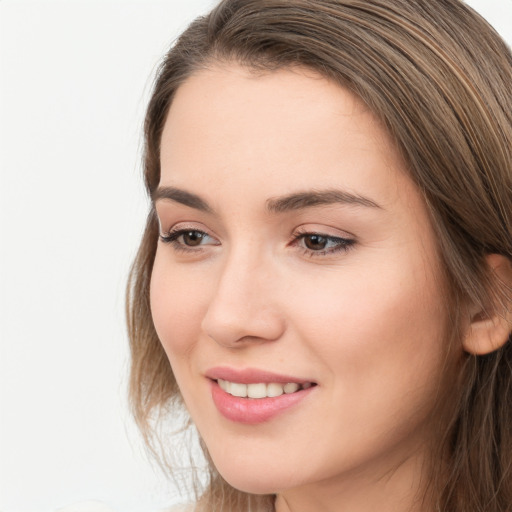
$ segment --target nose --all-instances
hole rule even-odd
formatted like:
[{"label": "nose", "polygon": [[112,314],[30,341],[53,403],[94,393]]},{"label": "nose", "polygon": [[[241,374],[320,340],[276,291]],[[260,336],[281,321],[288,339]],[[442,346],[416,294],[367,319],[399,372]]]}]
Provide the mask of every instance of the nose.
[{"label": "nose", "polygon": [[226,347],[237,348],[244,346],[248,343],[259,343],[278,340],[285,330],[285,322],[276,297],[279,279],[271,269],[272,265],[266,263],[260,258],[233,255],[224,264],[217,281],[215,289],[202,323],[203,331],[218,344]]}]

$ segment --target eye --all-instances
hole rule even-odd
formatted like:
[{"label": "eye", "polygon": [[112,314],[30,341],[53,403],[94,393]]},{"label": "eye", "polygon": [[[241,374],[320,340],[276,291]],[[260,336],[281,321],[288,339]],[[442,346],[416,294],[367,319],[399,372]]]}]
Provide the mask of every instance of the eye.
[{"label": "eye", "polygon": [[176,239],[177,240],[181,241],[184,245],[189,246],[199,246],[207,236],[204,232],[196,231],[186,231],[179,235]]},{"label": "eye", "polygon": [[163,243],[172,244],[175,249],[187,251],[190,250],[198,249],[206,245],[219,245],[218,241],[207,233],[203,231],[196,229],[182,228],[184,229],[171,229],[166,235],[160,235],[160,238]]},{"label": "eye", "polygon": [[311,234],[309,235],[303,235],[303,241],[304,245],[309,249],[315,251],[319,250],[323,250],[327,247],[329,242],[329,238],[325,236],[317,234]]},{"label": "eye", "polygon": [[302,248],[306,254],[306,255],[317,256],[333,254],[342,251],[348,251],[355,243],[354,239],[333,236],[321,233],[299,233],[294,240],[294,244]]}]

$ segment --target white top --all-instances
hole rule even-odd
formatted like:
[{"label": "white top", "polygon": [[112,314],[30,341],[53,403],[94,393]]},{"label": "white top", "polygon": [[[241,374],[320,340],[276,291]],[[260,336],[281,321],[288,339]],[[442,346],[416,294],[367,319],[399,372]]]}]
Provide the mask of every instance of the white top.
[{"label": "white top", "polygon": [[[121,511],[116,511],[102,503],[97,501],[87,501],[78,503],[58,509],[56,512],[123,512]],[[172,507],[164,509],[158,512],[194,512],[194,504],[179,504],[177,505],[173,505]]]}]

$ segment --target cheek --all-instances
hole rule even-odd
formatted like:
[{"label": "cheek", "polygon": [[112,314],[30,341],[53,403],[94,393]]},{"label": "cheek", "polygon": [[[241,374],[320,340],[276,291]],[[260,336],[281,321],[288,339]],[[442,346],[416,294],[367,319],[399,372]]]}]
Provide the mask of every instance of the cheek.
[{"label": "cheek", "polygon": [[379,273],[347,272],[343,279],[333,279],[320,287],[309,287],[309,293],[301,293],[299,288],[292,293],[295,312],[294,328],[308,349],[307,359],[321,364],[324,388],[331,392],[329,403],[339,405],[330,415],[332,421],[323,424],[326,438],[346,440],[339,442],[338,461],[353,455],[355,461],[364,451],[368,456],[404,439],[413,439],[422,424],[428,426],[442,381],[446,350],[446,313],[441,300],[441,292],[436,285],[435,276],[415,267],[406,268],[398,264],[395,269],[381,267]]},{"label": "cheek", "polygon": [[329,369],[332,378],[343,381],[345,390],[356,395],[366,388],[371,395],[370,388],[378,391],[384,386],[397,393],[423,387],[430,382],[439,382],[443,359],[446,353],[447,316],[438,277],[431,271],[427,271],[421,259],[404,258],[406,262],[400,264],[400,260],[390,259],[399,263],[394,265],[364,264],[365,272],[359,272],[349,268],[338,276],[334,275],[319,286],[313,282],[290,293],[296,330],[309,346],[310,355],[321,359]]},{"label": "cheek", "polygon": [[156,331],[171,363],[177,358],[185,357],[198,341],[201,325],[201,321],[208,306],[205,293],[207,288],[203,274],[199,275],[189,270],[180,271],[178,266],[171,265],[166,262],[164,251],[157,252],[151,277],[150,294],[150,301],[152,317]]}]

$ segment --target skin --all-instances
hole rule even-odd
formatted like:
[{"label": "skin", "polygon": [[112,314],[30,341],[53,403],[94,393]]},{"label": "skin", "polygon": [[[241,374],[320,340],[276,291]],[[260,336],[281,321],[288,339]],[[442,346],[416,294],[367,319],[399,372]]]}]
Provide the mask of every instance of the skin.
[{"label": "skin", "polygon": [[[277,493],[276,511],[392,512],[421,510],[416,498],[429,439],[430,424],[446,358],[447,319],[436,238],[423,201],[390,137],[368,109],[354,95],[310,71],[297,69],[258,74],[232,63],[199,70],[178,89],[163,130],[161,156],[161,187],[175,187],[201,197],[211,210],[184,205],[178,200],[159,198],[155,202],[163,236],[175,228],[207,233],[195,247],[183,235],[170,244],[159,240],[151,283],[151,307],[156,330],[168,356],[187,407],[219,471],[232,486],[251,493]],[[246,425],[227,420],[215,409],[206,372],[214,366],[262,369],[316,382],[317,386],[296,406],[262,424]],[[334,189],[366,198],[376,205],[340,202],[278,212],[268,210],[268,201],[294,193]],[[309,251],[306,244],[312,241],[303,233],[318,233],[330,238],[326,249]],[[349,246],[340,250],[339,238],[353,240]]]}]

